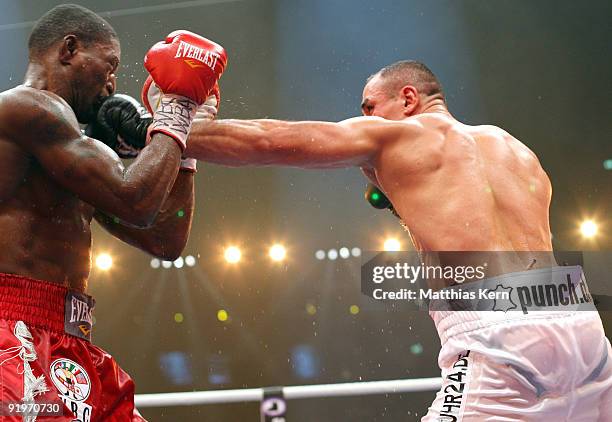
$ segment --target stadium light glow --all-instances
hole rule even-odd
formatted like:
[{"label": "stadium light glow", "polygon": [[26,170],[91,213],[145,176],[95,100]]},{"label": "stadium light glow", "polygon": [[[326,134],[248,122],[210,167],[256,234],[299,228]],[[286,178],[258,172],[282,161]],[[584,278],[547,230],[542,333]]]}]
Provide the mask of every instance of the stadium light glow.
[{"label": "stadium light glow", "polygon": [[109,270],[112,266],[113,262],[112,257],[107,253],[101,253],[99,254],[98,254],[95,261],[97,268],[103,271],[105,271]]},{"label": "stadium light glow", "polygon": [[241,251],[238,247],[234,246],[230,246],[225,249],[224,253],[224,257],[227,262],[231,264],[235,264],[239,262],[241,259]]},{"label": "stadium light glow", "polygon": [[280,244],[274,244],[269,250],[269,255],[272,260],[276,262],[279,262],[284,260],[286,256],[286,250],[284,246]]},{"label": "stadium light glow", "polygon": [[334,261],[332,260],[336,260],[338,257],[338,251],[335,249],[330,249],[327,254],[328,259]]},{"label": "stadium light glow", "polygon": [[588,239],[592,238],[596,236],[598,232],[598,226],[596,222],[592,220],[588,219],[590,220],[585,220],[581,223],[580,227],[580,231],[583,237]]},{"label": "stadium light glow", "polygon": [[185,257],[185,264],[190,267],[191,267],[195,266],[196,262],[195,256],[189,255]]},{"label": "stadium light glow", "polygon": [[386,251],[400,251],[401,249],[401,245],[399,241],[395,238],[387,238],[384,242],[383,246],[383,250]]},{"label": "stadium light glow", "polygon": [[176,268],[182,268],[184,265],[184,259],[182,257],[178,257],[173,263]]}]

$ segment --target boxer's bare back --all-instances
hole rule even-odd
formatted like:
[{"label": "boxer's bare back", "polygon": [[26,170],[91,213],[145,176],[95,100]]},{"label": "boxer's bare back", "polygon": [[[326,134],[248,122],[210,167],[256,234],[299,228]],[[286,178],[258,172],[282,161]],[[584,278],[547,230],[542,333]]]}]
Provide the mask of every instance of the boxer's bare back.
[{"label": "boxer's bare back", "polygon": [[425,251],[541,251],[551,250],[548,210],[551,196],[551,185],[536,157],[527,147],[503,130],[493,126],[467,126],[455,120],[447,112],[422,113],[406,119],[406,125],[418,126],[409,135],[385,142],[368,173],[389,197],[398,213],[409,229],[416,248]]},{"label": "boxer's bare back", "polygon": [[442,94],[424,95],[412,86],[404,86],[397,94],[388,92],[388,81],[377,75],[369,80],[363,91],[362,111],[364,115],[337,123],[325,122],[288,122],[276,120],[240,120],[196,121],[190,135],[189,154],[199,159],[232,166],[249,165],[287,165],[306,168],[333,168],[357,166],[385,192],[408,229],[416,249],[420,251],[510,251],[515,253],[487,257],[491,266],[489,275],[553,264],[552,254],[538,254],[533,251],[552,251],[548,214],[551,197],[551,184],[534,153],[504,130],[494,126],[468,126],[454,119],[448,111]]}]

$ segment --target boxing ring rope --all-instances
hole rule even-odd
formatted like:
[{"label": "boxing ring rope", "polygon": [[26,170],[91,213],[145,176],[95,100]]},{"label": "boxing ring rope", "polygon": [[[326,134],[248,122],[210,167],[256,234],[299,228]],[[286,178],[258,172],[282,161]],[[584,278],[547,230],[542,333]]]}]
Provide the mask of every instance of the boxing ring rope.
[{"label": "boxing ring rope", "polygon": [[429,378],[362,382],[293,386],[281,387],[186,392],[145,394],[135,395],[135,403],[138,408],[177,406],[188,406],[209,404],[263,401],[270,394],[275,397],[286,400],[328,397],[338,397],[362,395],[407,393],[411,392],[434,391],[439,389],[443,379],[439,378]]}]

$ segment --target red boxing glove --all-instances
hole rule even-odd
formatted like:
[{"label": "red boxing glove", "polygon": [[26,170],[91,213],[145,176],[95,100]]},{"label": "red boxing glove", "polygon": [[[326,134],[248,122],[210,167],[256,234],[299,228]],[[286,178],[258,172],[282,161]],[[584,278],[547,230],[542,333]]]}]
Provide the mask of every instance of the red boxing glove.
[{"label": "red boxing glove", "polygon": [[224,48],[214,42],[189,31],[180,30],[173,32],[167,36],[165,41],[155,44],[145,56],[144,65],[161,91],[166,94],[174,94],[189,98],[199,104],[203,104],[224,71],[227,61],[227,56]]},{"label": "red boxing glove", "polygon": [[[149,128],[149,137],[156,132],[162,132],[174,138],[182,149],[185,150],[187,138],[198,105],[205,102],[209,94],[214,88],[226,65],[227,57],[224,49],[215,43],[189,31],[173,31],[165,40],[154,45],[145,56],[144,64],[150,75],[143,89],[143,100],[146,106],[154,115],[153,121]],[[150,101],[154,90],[160,91],[154,104]]]}]

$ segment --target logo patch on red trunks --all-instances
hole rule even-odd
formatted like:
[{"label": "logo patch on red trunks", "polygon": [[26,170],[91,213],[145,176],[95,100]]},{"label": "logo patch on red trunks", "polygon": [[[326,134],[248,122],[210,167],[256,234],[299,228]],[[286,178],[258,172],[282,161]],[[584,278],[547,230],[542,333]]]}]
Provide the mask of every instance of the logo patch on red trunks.
[{"label": "logo patch on red trunks", "polygon": [[85,403],[85,400],[89,397],[91,389],[91,382],[87,373],[82,367],[72,360],[64,358],[61,358],[54,361],[50,367],[50,376],[55,386],[59,391],[58,395],[67,407],[72,411],[79,421],[87,422],[91,420],[91,416],[92,406]]},{"label": "logo patch on red trunks", "polygon": [[70,291],[66,294],[65,305],[65,309],[64,328],[65,332],[88,341],[91,341],[91,333],[93,322],[93,317],[92,315],[95,303],[94,299],[87,295],[72,291]]}]

